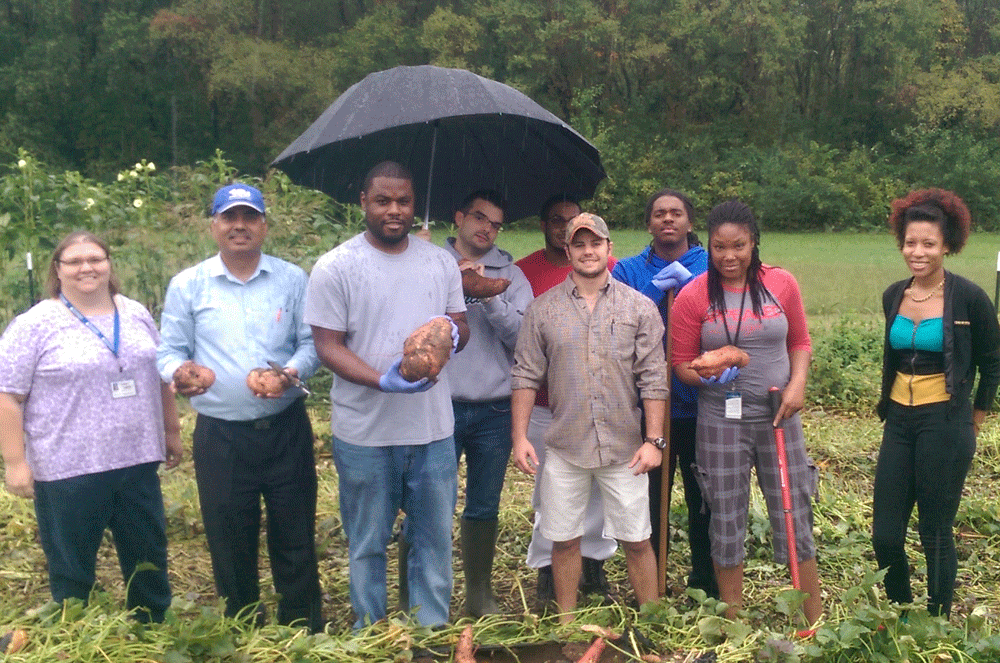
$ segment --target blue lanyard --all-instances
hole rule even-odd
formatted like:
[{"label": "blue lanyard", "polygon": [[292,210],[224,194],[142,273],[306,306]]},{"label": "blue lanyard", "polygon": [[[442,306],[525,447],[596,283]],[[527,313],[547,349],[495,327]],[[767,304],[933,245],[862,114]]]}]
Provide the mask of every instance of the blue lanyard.
[{"label": "blue lanyard", "polygon": [[120,316],[116,305],[112,299],[114,309],[114,340],[113,345],[108,339],[92,322],[70,303],[68,299],[60,292],[60,298],[63,304],[89,329],[98,337],[113,354],[118,359],[120,343]]}]

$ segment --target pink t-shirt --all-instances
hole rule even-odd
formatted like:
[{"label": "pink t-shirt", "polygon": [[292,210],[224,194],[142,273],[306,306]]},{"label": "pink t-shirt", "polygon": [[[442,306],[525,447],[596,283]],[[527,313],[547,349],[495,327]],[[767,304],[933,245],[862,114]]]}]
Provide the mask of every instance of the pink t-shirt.
[{"label": "pink t-shirt", "polygon": [[702,352],[733,344],[746,351],[750,357],[749,363],[731,384],[702,387],[699,394],[699,416],[724,417],[726,393],[739,392],[742,398],[744,418],[770,418],[768,391],[772,386],[782,388],[787,384],[790,374],[789,352],[800,350],[811,351],[811,345],[800,290],[793,276],[782,268],[764,265],[761,274],[761,282],[772,297],[764,296],[761,318],[754,314],[749,294],[743,302],[743,290],[724,290],[726,310],[724,317],[711,308],[708,295],[707,273],[699,275],[679,292],[671,310],[671,362],[673,366],[692,360]]},{"label": "pink t-shirt", "polygon": [[[46,299],[13,320],[0,338],[0,392],[27,396],[23,404],[26,456],[35,479],[44,482],[165,460],[165,440],[162,407],[161,381],[156,368],[158,333],[150,313],[139,303],[118,295],[116,300],[120,316],[120,346],[118,359],[94,332],[77,319],[59,300]],[[114,314],[91,317],[90,321],[113,343]],[[134,379],[136,395],[114,399],[111,383]]]}]

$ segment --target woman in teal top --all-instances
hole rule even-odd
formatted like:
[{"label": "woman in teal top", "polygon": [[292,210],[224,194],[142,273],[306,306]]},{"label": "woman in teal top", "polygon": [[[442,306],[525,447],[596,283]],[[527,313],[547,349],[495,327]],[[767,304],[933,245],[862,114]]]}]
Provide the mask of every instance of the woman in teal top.
[{"label": "woman in teal top", "polygon": [[[889,222],[912,277],[891,285],[882,296],[886,320],[881,399],[877,411],[885,423],[876,472],[873,503],[873,545],[879,567],[887,569],[885,585],[888,598],[899,603],[912,603],[908,560],[904,548],[907,526],[913,507],[917,506],[919,534],[926,558],[928,607],[931,614],[949,616],[957,567],[953,526],[966,476],[974,453],[976,436],[1000,384],[1000,327],[992,304],[982,288],[943,269],[944,257],[959,252],[968,238],[971,217],[964,203],[952,192],[936,189],[915,191],[894,203]],[[970,396],[978,369],[980,380],[974,403]]]}]

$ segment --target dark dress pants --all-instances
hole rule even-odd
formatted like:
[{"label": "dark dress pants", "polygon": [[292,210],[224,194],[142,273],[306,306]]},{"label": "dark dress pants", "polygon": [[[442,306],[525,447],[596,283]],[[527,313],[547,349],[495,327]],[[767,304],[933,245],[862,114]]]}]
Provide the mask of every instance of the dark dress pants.
[{"label": "dark dress pants", "polygon": [[[267,513],[267,543],[274,586],[279,596],[277,622],[285,625],[302,620],[313,632],[322,630],[323,624],[315,542],[315,523],[317,484],[312,431],[303,400],[299,399],[280,414],[250,422],[227,421],[199,415],[195,426],[193,451],[201,510],[218,593],[226,599],[226,615],[233,616],[259,603],[258,550],[262,497]],[[255,614],[244,614],[246,618],[263,619],[259,605]]]}]

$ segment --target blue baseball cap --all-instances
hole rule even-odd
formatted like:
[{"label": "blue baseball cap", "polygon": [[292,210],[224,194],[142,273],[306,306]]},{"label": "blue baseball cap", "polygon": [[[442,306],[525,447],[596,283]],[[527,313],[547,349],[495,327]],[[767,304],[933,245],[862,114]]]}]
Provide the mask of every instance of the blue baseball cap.
[{"label": "blue baseball cap", "polygon": [[242,205],[250,207],[265,215],[265,205],[262,194],[257,188],[243,183],[235,183],[218,189],[214,197],[211,214],[214,216],[236,206]]}]

